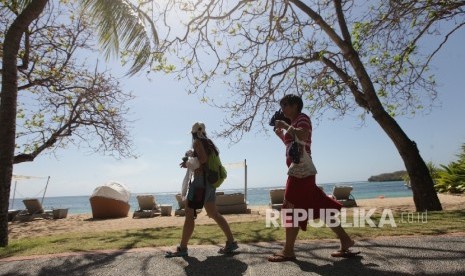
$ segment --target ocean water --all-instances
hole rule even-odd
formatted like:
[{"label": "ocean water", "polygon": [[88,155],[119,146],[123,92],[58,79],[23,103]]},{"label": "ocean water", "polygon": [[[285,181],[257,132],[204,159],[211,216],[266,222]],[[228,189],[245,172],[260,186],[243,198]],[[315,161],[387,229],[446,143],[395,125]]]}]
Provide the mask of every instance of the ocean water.
[{"label": "ocean water", "polygon": [[[352,195],[357,199],[363,199],[376,198],[383,195],[385,198],[406,197],[412,196],[412,191],[405,186],[403,181],[383,182],[364,182],[330,183],[317,185],[322,186],[327,194],[331,194],[335,185],[345,185],[353,187]],[[45,197],[43,203],[44,209],[69,208],[68,214],[78,214],[91,213],[91,209],[89,196],[67,196],[65,197]],[[269,193],[269,189],[283,188],[283,186],[270,187],[248,188],[247,193],[247,202],[249,206],[268,205],[270,200]],[[166,193],[147,193],[155,195],[157,204],[169,204],[176,208],[177,204],[175,197],[176,192]],[[25,209],[21,198],[15,198],[14,201],[10,198],[9,209]],[[138,210],[138,204],[136,198],[137,194],[131,194],[130,203],[130,211]],[[244,189],[220,189],[217,191],[223,191],[227,194],[236,193],[244,193]]]}]

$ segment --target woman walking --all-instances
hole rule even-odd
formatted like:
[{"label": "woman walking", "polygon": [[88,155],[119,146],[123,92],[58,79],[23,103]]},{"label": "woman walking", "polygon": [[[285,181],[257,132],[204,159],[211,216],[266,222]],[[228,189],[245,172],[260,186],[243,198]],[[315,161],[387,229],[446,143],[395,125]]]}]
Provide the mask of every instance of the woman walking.
[{"label": "woman walking", "polygon": [[202,195],[204,203],[203,205],[209,217],[213,219],[219,226],[224,233],[227,240],[225,245],[217,252],[221,254],[226,254],[234,252],[238,247],[237,243],[234,239],[228,223],[222,215],[218,212],[215,201],[216,199],[216,188],[207,182],[205,178],[205,165],[210,154],[214,154],[219,155],[219,151],[211,139],[207,138],[205,127],[203,123],[198,122],[193,125],[191,132],[193,141],[192,145],[194,152],[194,158],[190,158],[185,162],[181,163],[181,167],[186,168],[194,171],[193,176],[193,180],[189,183],[186,202],[185,220],[182,232],[181,242],[175,251],[165,253],[167,257],[183,257],[188,256],[188,243],[192,235],[195,226],[196,210],[189,205],[189,201],[193,201],[200,194],[195,191],[202,191]]},{"label": "woman walking", "polygon": [[[320,210],[331,209],[341,210],[342,205],[336,201],[330,198],[319,188],[316,185],[315,175],[311,175],[306,177],[300,178],[293,176],[288,176],[283,206],[283,215],[286,209],[301,209],[307,211],[313,211],[313,215],[312,219],[318,219],[320,214]],[[285,117],[292,122],[289,124],[282,120],[277,120],[275,123],[276,128],[275,132],[279,138],[283,141],[286,147],[286,161],[288,168],[293,162],[289,152],[292,143],[295,137],[304,142],[304,149],[308,155],[311,153],[310,149],[312,129],[310,118],[302,112],[303,104],[301,97],[294,95],[286,95],[280,100],[280,105]],[[271,262],[275,262],[292,261],[296,259],[294,249],[295,242],[300,228],[306,232],[308,221],[308,214],[305,220],[298,222],[298,226],[292,221],[293,217],[286,216],[286,235],[285,245],[282,251],[273,255],[267,259]],[[354,245],[354,241],[350,238],[343,228],[339,226],[330,227],[340,240],[341,245],[339,250],[331,254],[334,257],[348,257],[361,253],[351,251],[350,248]]]}]

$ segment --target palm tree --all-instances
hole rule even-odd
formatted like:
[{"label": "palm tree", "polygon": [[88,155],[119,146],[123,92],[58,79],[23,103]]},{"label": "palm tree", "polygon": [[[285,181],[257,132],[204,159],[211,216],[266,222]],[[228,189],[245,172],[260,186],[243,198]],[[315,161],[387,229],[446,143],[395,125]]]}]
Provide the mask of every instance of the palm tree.
[{"label": "palm tree", "polygon": [[[17,16],[7,30],[3,43],[2,56],[2,85],[0,97],[0,232],[0,247],[8,246],[8,206],[13,167],[13,162],[15,146],[18,85],[18,55],[21,45],[21,40],[23,36],[27,39],[27,31],[30,24],[40,16],[49,1],[45,0],[18,0],[6,2],[2,1],[0,8],[8,8],[14,10]],[[128,73],[130,75],[137,73],[152,59],[152,47],[158,45],[158,36],[155,28],[150,18],[137,6],[126,0],[85,0],[80,2],[83,11],[89,14],[97,30],[101,47],[107,57],[118,55],[121,50],[130,51],[134,56],[134,61]],[[28,66],[27,53],[19,66]],[[146,27],[147,22],[149,27]]]}]

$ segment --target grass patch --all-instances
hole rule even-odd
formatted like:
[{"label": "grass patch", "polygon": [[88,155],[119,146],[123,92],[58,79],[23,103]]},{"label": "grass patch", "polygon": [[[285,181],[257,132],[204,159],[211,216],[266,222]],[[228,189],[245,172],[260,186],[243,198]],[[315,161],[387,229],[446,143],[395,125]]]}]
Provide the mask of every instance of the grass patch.
[{"label": "grass patch", "polygon": [[[51,254],[67,252],[81,252],[112,249],[126,249],[147,247],[170,246],[178,244],[181,236],[181,227],[166,227],[164,228],[156,228],[107,232],[69,233],[46,237],[27,238],[14,240],[10,240],[9,247],[0,248],[0,258],[15,256],[25,256]],[[402,222],[400,214],[393,214],[398,227],[392,227],[388,224],[381,228],[363,227],[345,228],[352,237],[359,238],[371,238],[381,236],[422,235],[432,235],[464,232],[465,218],[465,210],[458,211],[431,212],[427,213],[427,222],[418,221],[416,216],[410,217],[410,221],[406,216]],[[266,228],[264,221],[232,223],[230,225],[236,239],[241,243],[280,241],[285,239],[284,228]],[[225,240],[223,233],[219,229],[217,225],[197,225],[189,244],[222,244]],[[299,231],[298,240],[334,239],[336,235],[328,228],[318,228],[308,227],[307,232]],[[377,226],[381,216],[378,214],[371,217]],[[353,222],[353,218],[349,216],[347,222]]]}]

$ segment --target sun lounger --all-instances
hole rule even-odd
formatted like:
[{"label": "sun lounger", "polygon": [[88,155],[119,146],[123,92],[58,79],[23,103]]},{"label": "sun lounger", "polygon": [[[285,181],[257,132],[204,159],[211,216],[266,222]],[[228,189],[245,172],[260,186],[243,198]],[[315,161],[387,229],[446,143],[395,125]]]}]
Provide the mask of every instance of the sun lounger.
[{"label": "sun lounger", "polygon": [[281,210],[282,208],[283,203],[284,199],[285,189],[273,189],[271,190],[270,191],[270,206],[272,209]]},{"label": "sun lounger", "polygon": [[245,201],[245,196],[243,193],[225,194],[218,194],[217,192],[216,199],[216,205],[217,209],[220,214],[240,214],[249,213],[250,209],[247,209],[247,205]]},{"label": "sun lounger", "polygon": [[175,216],[184,216],[185,214],[185,204],[182,200],[181,194],[176,194],[175,197],[177,201],[178,205],[178,207],[175,211]]},{"label": "sun lounger", "polygon": [[335,199],[345,207],[356,207],[357,205],[356,201],[351,192],[354,188],[351,186],[335,186],[332,194],[334,198]]},{"label": "sun lounger", "polygon": [[134,212],[133,217],[134,218],[148,218],[157,216],[161,215],[161,211],[159,206],[158,205],[155,200],[155,196],[153,195],[138,195],[136,197],[139,205],[139,209]]},{"label": "sun lounger", "polygon": [[22,210],[10,209],[8,211],[8,221],[11,222],[9,221],[14,221],[15,217],[20,213],[21,213]]},{"label": "sun lounger", "polygon": [[32,198],[28,199],[24,199],[23,202],[24,206],[25,204],[26,209],[18,213],[17,214],[14,218],[14,220],[23,221],[30,221],[36,218],[40,218],[49,219],[53,218],[53,211],[51,210],[44,210],[44,209],[40,201],[36,198]]},{"label": "sun lounger", "polygon": [[[175,210],[174,215],[177,216],[185,216],[185,203],[182,199],[182,197],[180,193],[179,193],[175,195],[176,200],[178,204],[178,208]],[[202,209],[197,209],[197,214],[201,213]],[[223,192],[217,192],[216,195],[223,194]]]}]

